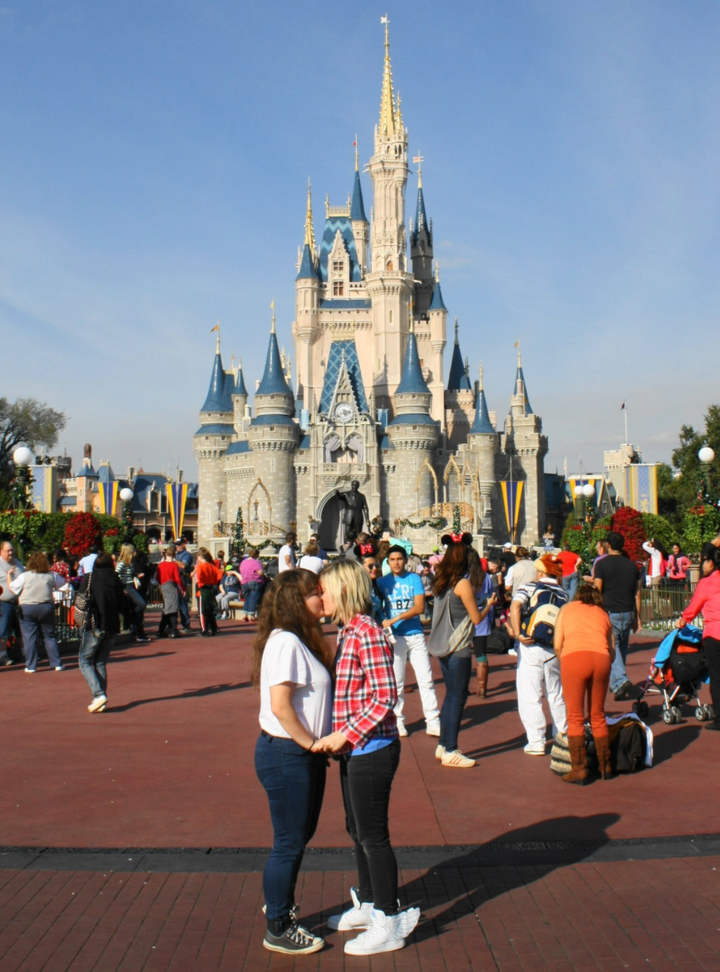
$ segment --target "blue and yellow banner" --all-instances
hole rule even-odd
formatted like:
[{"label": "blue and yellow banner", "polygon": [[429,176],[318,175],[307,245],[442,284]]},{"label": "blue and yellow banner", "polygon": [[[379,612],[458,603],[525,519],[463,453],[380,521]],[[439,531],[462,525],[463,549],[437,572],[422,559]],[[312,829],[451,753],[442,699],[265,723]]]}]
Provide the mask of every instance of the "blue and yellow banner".
[{"label": "blue and yellow banner", "polygon": [[625,467],[625,504],[643,513],[657,514],[658,508],[657,472],[658,464],[632,464]]},{"label": "blue and yellow banner", "polygon": [[524,481],[509,481],[507,480],[500,483],[507,526],[511,542],[514,544],[520,513]]},{"label": "blue and yellow banner", "polygon": [[119,488],[119,484],[117,481],[105,482],[98,482],[98,490],[101,508],[100,513],[116,516],[116,512]]},{"label": "blue and yellow banner", "polygon": [[187,499],[188,483],[167,483],[166,487],[168,499],[168,505],[173,527],[173,540],[181,536]]}]

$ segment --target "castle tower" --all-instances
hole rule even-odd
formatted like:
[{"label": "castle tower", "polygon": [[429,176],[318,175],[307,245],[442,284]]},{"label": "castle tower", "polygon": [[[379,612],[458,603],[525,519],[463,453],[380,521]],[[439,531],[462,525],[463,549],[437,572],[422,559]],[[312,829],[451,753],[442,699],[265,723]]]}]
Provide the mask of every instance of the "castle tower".
[{"label": "castle tower", "polygon": [[443,429],[445,428],[445,393],[443,367],[443,354],[446,343],[447,309],[444,303],[439,278],[439,269],[436,263],[435,276],[431,302],[428,309],[431,355],[431,367],[432,377],[430,385],[432,396],[431,414],[434,419],[440,422]]},{"label": "castle tower", "polygon": [[320,284],[316,246],[314,233],[310,182],[308,181],[307,203],[304,241],[296,283],[296,318],[293,328],[296,350],[296,362],[298,385],[298,396],[302,398],[304,409],[309,410],[311,406],[313,386],[313,345],[317,338],[318,331],[319,298]]},{"label": "castle tower", "polygon": [[469,432],[467,440],[472,459],[472,465],[478,481],[480,497],[480,505],[477,511],[477,520],[480,532],[488,536],[492,536],[493,522],[493,504],[496,486],[496,454],[498,450],[498,435],[489,415],[483,384],[483,370],[481,362],[479,370],[479,378],[474,420]]},{"label": "castle tower", "polygon": [[422,157],[418,157],[418,189],[415,216],[410,228],[411,259],[414,282],[413,315],[416,320],[426,318],[432,300],[434,287],[433,270],[433,251],[432,228],[427,217],[423,192],[422,177]]},{"label": "castle tower", "polygon": [[237,436],[244,436],[247,426],[248,404],[248,393],[245,385],[243,371],[241,361],[237,367],[232,395],[234,418],[234,428]]},{"label": "castle tower", "polygon": [[227,507],[222,457],[229,445],[235,432],[233,394],[235,387],[235,377],[231,372],[224,372],[220,350],[220,335],[218,330],[215,356],[208,391],[200,413],[200,426],[193,438],[194,450],[199,466],[198,487],[203,499],[202,515],[199,516],[198,527],[199,542],[204,543],[212,537],[214,524],[223,520]]},{"label": "castle tower", "polygon": [[399,96],[394,97],[389,47],[389,27],[385,17],[385,53],[379,123],[374,132],[374,153],[368,165],[373,184],[373,209],[371,231],[371,270],[367,278],[367,292],[372,301],[374,322],[373,335],[373,385],[378,408],[391,408],[391,395],[401,376],[404,346],[409,329],[409,304],[412,293],[412,276],[406,268],[405,191],[408,173],[407,154],[407,131],[403,125]]},{"label": "castle tower", "polygon": [[248,430],[248,436],[256,478],[261,480],[271,499],[272,508],[267,510],[267,516],[272,530],[277,527],[281,532],[287,531],[295,520],[295,486],[293,457],[298,445],[300,433],[299,426],[293,421],[294,407],[294,396],[287,383],[281,360],[275,329],[275,316],[273,308],[272,325],[264,373],[255,394],[254,403],[255,414]]},{"label": "castle tower", "polygon": [[454,343],[445,401],[447,438],[451,448],[455,449],[466,440],[472,420],[475,401],[472,385],[467,370],[467,364],[463,362],[459,341],[459,327],[457,318],[455,318],[454,331]]},{"label": "castle tower", "polygon": [[511,396],[510,411],[505,424],[505,432],[501,444],[505,459],[505,475],[509,474],[512,463],[513,479],[524,479],[524,496],[518,541],[528,547],[539,542],[545,523],[545,504],[544,459],[548,448],[547,437],[542,434],[542,421],[532,410],[527,393],[527,388],[521,361],[521,354],[518,347],[517,368],[513,392]]},{"label": "castle tower", "polygon": [[367,264],[369,253],[369,224],[365,212],[359,169],[358,147],[356,138],[355,153],[355,172],[350,214],[352,229],[359,263],[363,276],[367,271]]},{"label": "castle tower", "polygon": [[439,424],[431,416],[432,394],[423,376],[414,329],[410,330],[408,338],[402,375],[394,396],[395,416],[388,426],[387,433],[391,447],[395,450],[396,468],[396,480],[393,484],[393,510],[396,515],[403,516],[411,515],[435,502],[433,477],[426,465],[426,461],[432,466],[433,453],[438,443],[440,431]]}]

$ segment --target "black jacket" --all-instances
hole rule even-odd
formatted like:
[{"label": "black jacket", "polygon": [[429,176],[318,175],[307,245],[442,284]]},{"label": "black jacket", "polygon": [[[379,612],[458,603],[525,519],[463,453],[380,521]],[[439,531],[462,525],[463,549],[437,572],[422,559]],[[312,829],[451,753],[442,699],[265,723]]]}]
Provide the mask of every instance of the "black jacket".
[{"label": "black jacket", "polygon": [[90,594],[95,611],[95,616],[99,629],[110,634],[117,634],[120,629],[120,611],[124,594],[124,589],[113,567],[95,567],[92,573],[83,579],[80,590],[84,592],[91,578]]}]

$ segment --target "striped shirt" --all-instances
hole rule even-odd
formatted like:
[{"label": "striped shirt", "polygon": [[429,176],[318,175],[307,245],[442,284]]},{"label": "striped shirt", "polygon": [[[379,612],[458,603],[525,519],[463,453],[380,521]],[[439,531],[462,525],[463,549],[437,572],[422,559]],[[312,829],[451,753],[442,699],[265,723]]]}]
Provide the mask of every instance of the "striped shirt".
[{"label": "striped shirt", "polygon": [[393,667],[393,651],[379,625],[366,615],[356,615],[342,631],[335,661],[336,680],[333,707],[333,730],[342,732],[353,747],[362,749],[373,738],[396,738],[398,734],[396,720],[393,710],[397,700],[397,690]]}]

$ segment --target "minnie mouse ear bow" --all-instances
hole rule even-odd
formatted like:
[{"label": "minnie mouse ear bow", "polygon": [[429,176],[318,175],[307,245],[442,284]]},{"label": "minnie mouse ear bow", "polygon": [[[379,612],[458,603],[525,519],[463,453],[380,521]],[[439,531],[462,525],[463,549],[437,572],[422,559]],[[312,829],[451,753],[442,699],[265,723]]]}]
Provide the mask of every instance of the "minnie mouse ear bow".
[{"label": "minnie mouse ear bow", "polygon": [[468,546],[472,546],[472,535],[466,532],[464,533],[453,533],[445,535],[441,538],[441,543],[445,546],[462,543]]}]

